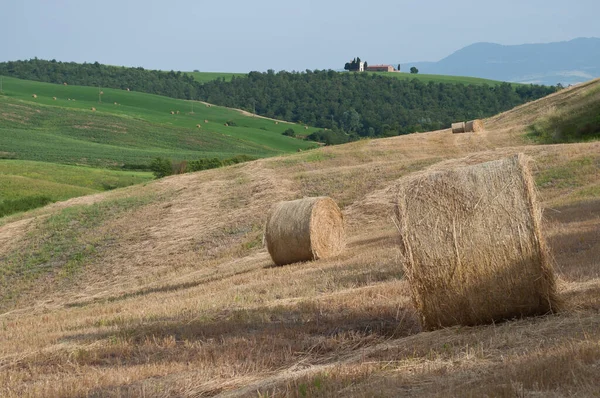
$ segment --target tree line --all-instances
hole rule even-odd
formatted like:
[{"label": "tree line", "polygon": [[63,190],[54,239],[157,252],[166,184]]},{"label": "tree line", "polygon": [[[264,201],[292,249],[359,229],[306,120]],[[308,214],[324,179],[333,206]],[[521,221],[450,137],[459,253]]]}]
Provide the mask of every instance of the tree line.
[{"label": "tree line", "polygon": [[380,137],[446,128],[454,121],[487,117],[510,109],[518,105],[547,95],[555,91],[554,87],[534,85],[518,86],[515,90],[508,82],[495,85],[472,85],[426,82],[416,79],[397,79],[375,74],[341,73],[333,71],[277,72],[271,70],[265,73],[251,71],[247,77],[234,79],[230,82],[219,80],[204,83],[199,90],[199,96],[206,101],[228,107],[242,108],[266,116],[328,129],[321,134],[337,134],[337,140],[349,140],[362,137]]},{"label": "tree line", "polygon": [[454,121],[488,117],[526,102],[543,97],[555,91],[555,87],[528,85],[513,88],[508,82],[495,85],[472,85],[426,82],[416,79],[397,79],[374,74],[340,73],[331,70],[296,72],[251,72],[245,77],[233,77],[230,82],[220,79],[201,84],[185,73],[110,66],[94,63],[83,64],[33,59],[0,63],[0,74],[24,79],[48,82],[127,89],[176,98],[202,100],[223,106],[239,108],[265,116],[322,128],[320,132],[312,134],[309,138],[330,144],[342,143],[363,137],[381,137],[447,128]]}]

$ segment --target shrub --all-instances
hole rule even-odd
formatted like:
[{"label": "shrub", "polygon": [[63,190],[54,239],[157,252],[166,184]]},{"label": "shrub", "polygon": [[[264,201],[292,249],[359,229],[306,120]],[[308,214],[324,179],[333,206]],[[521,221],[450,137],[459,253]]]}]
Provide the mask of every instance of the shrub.
[{"label": "shrub", "polygon": [[156,178],[162,178],[171,175],[173,172],[172,168],[172,164],[170,160],[165,158],[157,157],[150,164],[150,168]]},{"label": "shrub", "polygon": [[282,133],[282,134],[286,136],[295,137],[296,137],[296,133],[295,132],[292,128],[289,128]]}]

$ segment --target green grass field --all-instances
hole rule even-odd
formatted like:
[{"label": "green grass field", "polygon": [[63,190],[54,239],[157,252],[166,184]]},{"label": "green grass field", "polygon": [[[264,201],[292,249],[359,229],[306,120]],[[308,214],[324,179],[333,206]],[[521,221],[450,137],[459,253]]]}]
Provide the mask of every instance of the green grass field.
[{"label": "green grass field", "polygon": [[[501,81],[487,79],[474,77],[452,76],[446,75],[420,74],[380,72],[367,72],[365,73],[374,74],[399,79],[416,79],[425,82],[445,83],[456,84],[462,84],[467,85],[471,84],[476,85],[496,85],[502,83]],[[185,72],[193,76],[196,81],[203,83],[221,78],[225,78],[226,81],[230,81],[232,76],[241,77],[248,75],[243,73],[201,72]],[[521,85],[518,83],[510,83],[515,86]],[[340,72],[344,74],[348,72]]]},{"label": "green grass field", "polygon": [[[371,74],[375,74],[398,79],[415,79],[426,82],[458,84],[471,85],[497,85],[504,82],[481,78],[445,75],[423,74],[398,73],[396,72],[365,72]],[[517,83],[511,83],[511,85],[516,86],[521,85]]]},{"label": "green grass field", "polygon": [[229,158],[243,154],[255,157],[265,157],[317,147],[317,143],[300,140],[282,135],[285,130],[291,127],[298,133],[311,134],[316,129],[245,115],[238,111],[226,108],[142,93],[102,88],[101,103],[98,88],[60,85],[3,77],[0,98],[0,190],[0,202],[27,200],[34,197],[46,197],[55,201],[135,184],[152,179],[152,173],[146,172],[121,171],[122,166],[141,169],[157,157],[163,157],[175,161],[205,158]]},{"label": "green grass field", "polygon": [[[1,151],[19,159],[109,167],[114,167],[126,164],[148,164],[151,159],[158,156],[179,160],[192,160],[204,157],[215,157],[224,158],[242,154],[258,157],[265,157],[315,147],[314,143],[283,136],[284,131],[291,127],[298,132],[311,133],[317,129],[283,123],[256,117],[246,116],[237,111],[217,106],[208,107],[202,103],[122,90],[103,89],[102,102],[98,102],[98,89],[93,87],[67,86],[14,79],[3,77],[4,96],[0,96],[0,145]],[[233,121],[236,126],[224,126]]]},{"label": "green grass field", "polygon": [[153,177],[151,172],[127,171],[111,170],[88,167],[56,164],[45,162],[14,160],[0,160],[0,200],[11,200],[40,195],[47,196],[55,201],[127,186],[151,180]]}]

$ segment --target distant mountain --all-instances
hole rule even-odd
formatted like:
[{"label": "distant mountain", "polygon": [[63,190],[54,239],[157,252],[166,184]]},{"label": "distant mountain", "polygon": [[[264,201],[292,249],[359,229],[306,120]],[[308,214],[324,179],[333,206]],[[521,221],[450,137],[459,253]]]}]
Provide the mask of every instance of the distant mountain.
[{"label": "distant mountain", "polygon": [[476,43],[460,49],[449,56],[437,62],[418,62],[402,63],[402,71],[408,71],[411,66],[417,67],[420,73],[478,77],[490,79],[514,82],[553,85],[560,83],[565,85],[583,82],[600,76],[600,38],[578,38],[570,41],[540,44],[502,45],[491,43]]}]

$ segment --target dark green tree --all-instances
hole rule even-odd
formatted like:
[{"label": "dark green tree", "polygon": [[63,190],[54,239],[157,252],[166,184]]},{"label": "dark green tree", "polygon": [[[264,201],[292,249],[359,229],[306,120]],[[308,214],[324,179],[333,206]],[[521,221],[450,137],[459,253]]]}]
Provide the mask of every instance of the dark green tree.
[{"label": "dark green tree", "polygon": [[172,162],[168,159],[160,157],[156,157],[150,164],[150,168],[156,178],[162,178],[166,176],[172,175],[173,172],[172,167]]},{"label": "dark green tree", "polygon": [[410,68],[410,73],[413,74],[418,74],[419,72],[417,68],[413,66],[413,67]]}]

